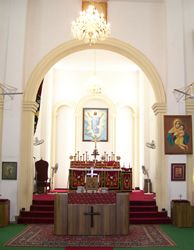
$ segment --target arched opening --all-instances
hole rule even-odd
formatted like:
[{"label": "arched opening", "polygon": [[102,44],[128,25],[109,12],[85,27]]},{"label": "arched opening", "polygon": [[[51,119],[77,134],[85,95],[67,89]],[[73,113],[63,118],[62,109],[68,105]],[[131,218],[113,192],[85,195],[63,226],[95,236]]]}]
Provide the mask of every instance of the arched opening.
[{"label": "arched opening", "polygon": [[[36,109],[36,105],[35,100],[37,91],[42,80],[51,67],[61,59],[73,53],[84,50],[89,49],[87,45],[82,43],[78,41],[72,41],[64,44],[55,49],[45,56],[41,61],[36,67],[33,72],[27,84],[24,97],[23,120],[23,132],[22,145],[21,166],[19,196],[19,208],[24,207],[27,209],[29,208],[32,198],[32,188],[30,187],[33,177],[31,173],[28,177],[28,181],[24,181],[22,177],[27,170],[33,173],[33,152],[32,148],[33,136],[33,121],[34,113]],[[155,97],[156,103],[165,104],[166,99],[164,90],[162,82],[157,72],[154,67],[146,57],[139,51],[128,44],[122,42],[115,39],[108,39],[105,41],[95,45],[92,49],[99,49],[114,52],[123,56],[127,58],[132,61],[139,66],[146,76],[152,87]],[[129,116],[132,117],[133,113],[127,106],[122,109],[123,114],[129,113]],[[69,111],[65,108],[60,109],[60,113],[66,113]],[[20,196],[20,195],[24,189],[26,194],[26,196]],[[137,116],[134,120],[134,126],[138,125],[137,124]],[[128,123],[131,127],[132,125],[131,121],[129,118]],[[134,143],[134,148],[137,145]]]}]

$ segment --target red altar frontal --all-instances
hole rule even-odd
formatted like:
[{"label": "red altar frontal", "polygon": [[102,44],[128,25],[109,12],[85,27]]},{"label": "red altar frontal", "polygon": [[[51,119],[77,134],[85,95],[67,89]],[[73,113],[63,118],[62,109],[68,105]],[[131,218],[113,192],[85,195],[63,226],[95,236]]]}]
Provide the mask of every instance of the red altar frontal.
[{"label": "red altar frontal", "polygon": [[69,172],[69,189],[71,190],[75,190],[79,186],[85,186],[86,175],[91,172],[91,168],[93,172],[93,173],[98,175],[99,177],[99,187],[105,187],[111,190],[131,191],[132,189],[132,170],[131,168],[127,169],[120,168],[120,163],[116,161],[102,162],[98,162],[98,161],[94,163],[93,161],[87,162],[75,161],[71,161]]}]

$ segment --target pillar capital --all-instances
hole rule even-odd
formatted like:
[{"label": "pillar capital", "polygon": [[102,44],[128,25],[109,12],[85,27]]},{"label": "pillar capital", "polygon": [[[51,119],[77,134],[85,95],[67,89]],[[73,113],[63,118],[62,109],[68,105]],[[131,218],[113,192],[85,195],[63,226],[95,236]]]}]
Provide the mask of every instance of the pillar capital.
[{"label": "pillar capital", "polygon": [[37,110],[39,105],[38,104],[37,102],[28,101],[24,101],[23,104],[23,109],[24,111],[28,111],[31,112],[36,113]]},{"label": "pillar capital", "polygon": [[4,106],[4,100],[2,99],[0,99],[0,110],[3,110]]},{"label": "pillar capital", "polygon": [[155,115],[161,114],[165,114],[167,110],[167,107],[165,103],[155,103],[152,107],[153,110]]},{"label": "pillar capital", "polygon": [[185,106],[186,112],[187,114],[191,114],[194,113],[194,102],[190,100],[189,100],[185,102]]}]

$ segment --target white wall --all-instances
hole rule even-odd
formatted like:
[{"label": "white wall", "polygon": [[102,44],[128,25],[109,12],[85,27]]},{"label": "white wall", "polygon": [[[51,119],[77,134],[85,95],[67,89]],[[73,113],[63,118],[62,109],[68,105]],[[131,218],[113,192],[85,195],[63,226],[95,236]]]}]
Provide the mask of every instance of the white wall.
[{"label": "white wall", "polygon": [[[2,46],[0,46],[1,62],[1,78],[0,80],[2,83],[11,85],[17,88],[20,93],[23,87],[23,62],[25,37],[27,2],[26,0],[18,0],[17,2],[13,0],[4,0],[0,2],[0,12],[1,36]],[[20,149],[21,123],[21,114],[22,96],[17,94],[12,100],[9,96],[4,97],[4,105],[3,128],[2,148],[1,157],[1,161],[11,161],[17,162],[18,172],[20,165]],[[2,196],[7,198],[11,200],[11,220],[15,220],[14,216],[17,210],[17,180],[1,180],[0,185],[0,192]]]},{"label": "white wall", "polygon": [[[109,1],[108,17],[112,27],[112,37],[126,42],[132,45],[146,55],[156,68],[164,83],[167,94],[168,114],[175,114],[184,113],[184,106],[177,105],[172,93],[173,87],[181,87],[194,81],[194,72],[193,41],[194,19],[193,13],[194,9],[194,2],[190,0],[143,1],[113,1]],[[27,82],[31,73],[36,65],[46,54],[57,46],[71,39],[70,25],[72,20],[78,15],[82,1],[76,0],[58,0],[57,2],[54,0],[0,0],[0,27],[1,31],[0,42],[0,81],[16,86],[20,91]],[[19,161],[21,117],[21,96],[16,96],[12,102],[7,97],[5,100],[4,119],[3,123],[2,160],[8,160]],[[11,214],[14,215],[14,208],[16,204],[16,181],[0,181],[0,193],[11,199],[13,204]],[[185,157],[181,156],[167,156],[167,160],[169,168],[168,179],[169,177],[169,198],[176,198],[174,191],[175,186],[170,181],[170,164],[174,161],[185,161]],[[177,194],[183,191],[183,198],[186,194],[186,186],[184,182],[177,187]],[[7,191],[7,183],[10,187]],[[26,58],[23,63],[23,56]],[[27,13],[27,22],[25,21]],[[107,92],[106,86],[104,91]],[[113,99],[117,98],[116,94]],[[77,101],[78,97],[76,93]]]}]

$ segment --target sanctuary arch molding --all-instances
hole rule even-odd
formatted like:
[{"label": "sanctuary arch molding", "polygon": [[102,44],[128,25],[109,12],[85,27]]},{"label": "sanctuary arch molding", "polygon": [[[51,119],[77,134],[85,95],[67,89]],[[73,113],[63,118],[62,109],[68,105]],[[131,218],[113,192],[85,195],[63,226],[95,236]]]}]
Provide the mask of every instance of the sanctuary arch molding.
[{"label": "sanctuary arch molding", "polygon": [[[22,136],[21,141],[22,145],[21,158],[21,165],[19,179],[19,185],[18,210],[22,208],[29,210],[31,203],[32,198],[32,194],[31,189],[28,189],[29,185],[33,186],[33,180],[32,175],[26,175],[25,180],[20,177],[24,176],[23,171],[26,171],[26,166],[32,166],[33,162],[33,156],[28,149],[28,153],[26,156],[25,148],[30,149],[33,144],[33,137],[28,135],[33,135],[33,128],[32,124],[29,124],[28,116],[34,115],[34,112],[28,111],[28,113],[24,107],[26,103],[35,103],[36,97],[37,92],[41,82],[44,77],[51,67],[60,60],[65,57],[71,54],[83,50],[90,49],[101,49],[111,51],[119,54],[131,60],[140,67],[147,77],[153,89],[155,96],[156,102],[162,104],[166,105],[166,97],[162,81],[157,71],[153,65],[143,53],[129,44],[113,38],[109,38],[91,47],[77,40],[73,40],[66,42],[54,49],[50,52],[37,64],[30,77],[27,83],[25,88],[23,101],[22,124]],[[22,197],[23,193],[27,194]],[[30,138],[27,141],[26,138]]]}]

